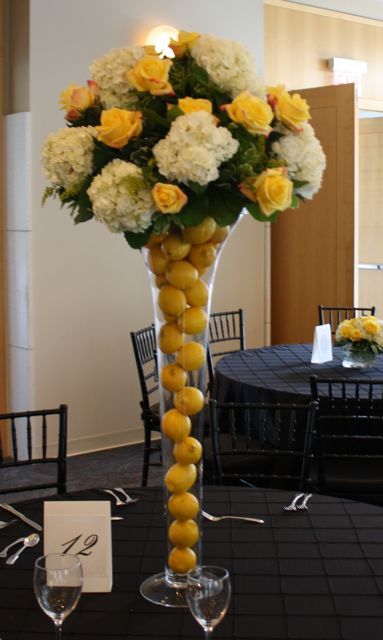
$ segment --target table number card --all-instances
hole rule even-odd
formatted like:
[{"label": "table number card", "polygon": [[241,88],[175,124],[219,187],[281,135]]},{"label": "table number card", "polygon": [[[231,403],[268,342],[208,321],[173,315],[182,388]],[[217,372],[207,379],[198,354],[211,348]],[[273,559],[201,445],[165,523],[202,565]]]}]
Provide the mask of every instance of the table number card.
[{"label": "table number card", "polygon": [[84,575],[83,592],[109,592],[112,588],[112,555],[111,532],[111,514],[109,501],[46,501],[44,505],[44,554],[55,553],[70,553],[76,555],[82,561]]},{"label": "table number card", "polygon": [[330,324],[323,324],[315,327],[314,333],[313,348],[311,362],[316,364],[323,363],[333,360],[332,343],[331,328]]}]

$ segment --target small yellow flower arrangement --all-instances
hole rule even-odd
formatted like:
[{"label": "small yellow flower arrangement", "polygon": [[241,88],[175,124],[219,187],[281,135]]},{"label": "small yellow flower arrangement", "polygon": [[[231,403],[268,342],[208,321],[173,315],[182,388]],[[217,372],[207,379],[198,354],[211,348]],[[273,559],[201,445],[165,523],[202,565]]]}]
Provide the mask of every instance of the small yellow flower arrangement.
[{"label": "small yellow flower arrangement", "polygon": [[364,316],[344,320],[338,325],[335,336],[335,345],[347,347],[348,356],[361,359],[374,359],[377,354],[383,352],[383,321],[374,316]]}]

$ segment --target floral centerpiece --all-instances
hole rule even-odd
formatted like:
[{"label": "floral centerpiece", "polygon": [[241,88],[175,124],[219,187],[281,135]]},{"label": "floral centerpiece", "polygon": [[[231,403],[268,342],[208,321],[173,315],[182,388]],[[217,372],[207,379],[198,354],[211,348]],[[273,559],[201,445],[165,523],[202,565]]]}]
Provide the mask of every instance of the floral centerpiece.
[{"label": "floral centerpiece", "polygon": [[165,573],[146,580],[140,591],[151,600],[179,606],[188,571],[198,562],[200,540],[202,451],[200,437],[204,403],[207,334],[213,277],[220,251],[236,221],[247,211],[257,221],[273,221],[285,210],[296,207],[320,189],[326,157],[311,125],[309,105],[299,94],[291,94],[281,85],[265,88],[257,77],[250,53],[239,43],[183,31],[170,44],[174,58],[163,58],[150,47],[128,47],[113,50],[91,63],[87,86],[70,85],[59,96],[67,126],[47,136],[42,151],[43,166],[48,183],[43,199],[56,196],[69,210],[76,224],[94,219],[105,224],[110,231],[123,234],[130,247],[142,250],[150,274],[154,303],[161,402],[161,419],[166,513],[168,520],[168,548]]},{"label": "floral centerpiece", "polygon": [[343,320],[338,326],[335,335],[335,344],[345,348],[345,356],[343,362],[343,366],[350,368],[362,368],[373,364],[377,354],[383,352],[383,321],[371,315],[352,318]]}]

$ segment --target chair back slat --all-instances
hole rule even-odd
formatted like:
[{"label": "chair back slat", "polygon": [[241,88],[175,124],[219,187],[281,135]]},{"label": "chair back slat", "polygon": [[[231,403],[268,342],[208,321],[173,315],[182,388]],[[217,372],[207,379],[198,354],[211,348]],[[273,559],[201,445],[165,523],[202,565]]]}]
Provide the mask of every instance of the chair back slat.
[{"label": "chair back slat", "polygon": [[153,324],[142,329],[130,332],[131,339],[140,387],[141,395],[140,405],[141,409],[141,418],[143,422],[145,435],[144,446],[144,454],[142,474],[142,486],[146,486],[148,477],[149,465],[159,466],[160,462],[157,461],[151,462],[151,454],[155,452],[161,452],[161,445],[160,441],[152,445],[152,432],[160,432],[159,399],[159,381],[158,370],[156,337],[154,325]]},{"label": "chair back slat", "polygon": [[330,324],[332,335],[335,335],[337,327],[343,320],[364,316],[375,315],[375,306],[367,307],[349,307],[345,306],[343,307],[318,305],[319,325]]},{"label": "chair back slat", "polygon": [[301,489],[308,484],[308,459],[311,454],[311,446],[315,412],[318,405],[314,402],[303,404],[220,402],[215,399],[209,399],[211,430],[211,439],[214,480],[217,484],[237,484],[248,480],[260,486]]},{"label": "chair back slat", "polygon": [[214,379],[214,368],[216,363],[222,356],[232,352],[243,350],[245,349],[245,339],[244,316],[242,308],[234,311],[227,311],[211,313],[209,323],[209,338],[207,354],[207,365],[209,381],[209,391],[212,391]]},{"label": "chair back slat", "polygon": [[[0,456],[0,494],[54,488],[60,493],[66,493],[67,420],[67,405],[62,404],[58,408],[21,412],[12,412],[0,414],[0,424],[4,425],[4,430],[8,434],[9,454]],[[40,466],[39,477],[35,481],[37,470]],[[13,468],[18,466],[20,473],[15,473]],[[30,473],[25,470],[30,467]]]},{"label": "chair back slat", "polygon": [[324,378],[312,376],[310,380],[312,398],[318,402],[318,411],[316,417],[314,450],[313,448],[314,487],[316,491],[338,496],[375,502],[380,494],[379,503],[383,498],[383,379],[345,378]]}]

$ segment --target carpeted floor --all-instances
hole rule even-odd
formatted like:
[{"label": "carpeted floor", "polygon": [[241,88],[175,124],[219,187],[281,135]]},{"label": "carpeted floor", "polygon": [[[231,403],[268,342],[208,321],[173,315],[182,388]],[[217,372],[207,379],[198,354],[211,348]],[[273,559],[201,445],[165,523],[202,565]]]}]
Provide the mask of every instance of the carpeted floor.
[{"label": "carpeted floor", "polygon": [[[141,477],[143,450],[143,444],[132,445],[80,455],[68,457],[67,462],[67,490],[71,492],[94,487],[109,488],[118,486],[127,487],[136,487],[141,486]],[[32,496],[31,492],[23,492],[1,495],[0,502],[15,502],[38,496],[52,495],[52,491],[35,491]],[[158,485],[162,483],[162,470],[160,466],[149,466],[149,473],[148,486]],[[14,479],[16,474],[23,474],[23,485],[25,478],[25,474],[28,473],[27,468],[12,469],[12,477],[10,473],[10,481]],[[34,476],[32,481],[36,480],[49,470],[38,470],[38,476]],[[159,461],[159,454],[152,454],[153,463]]]}]

